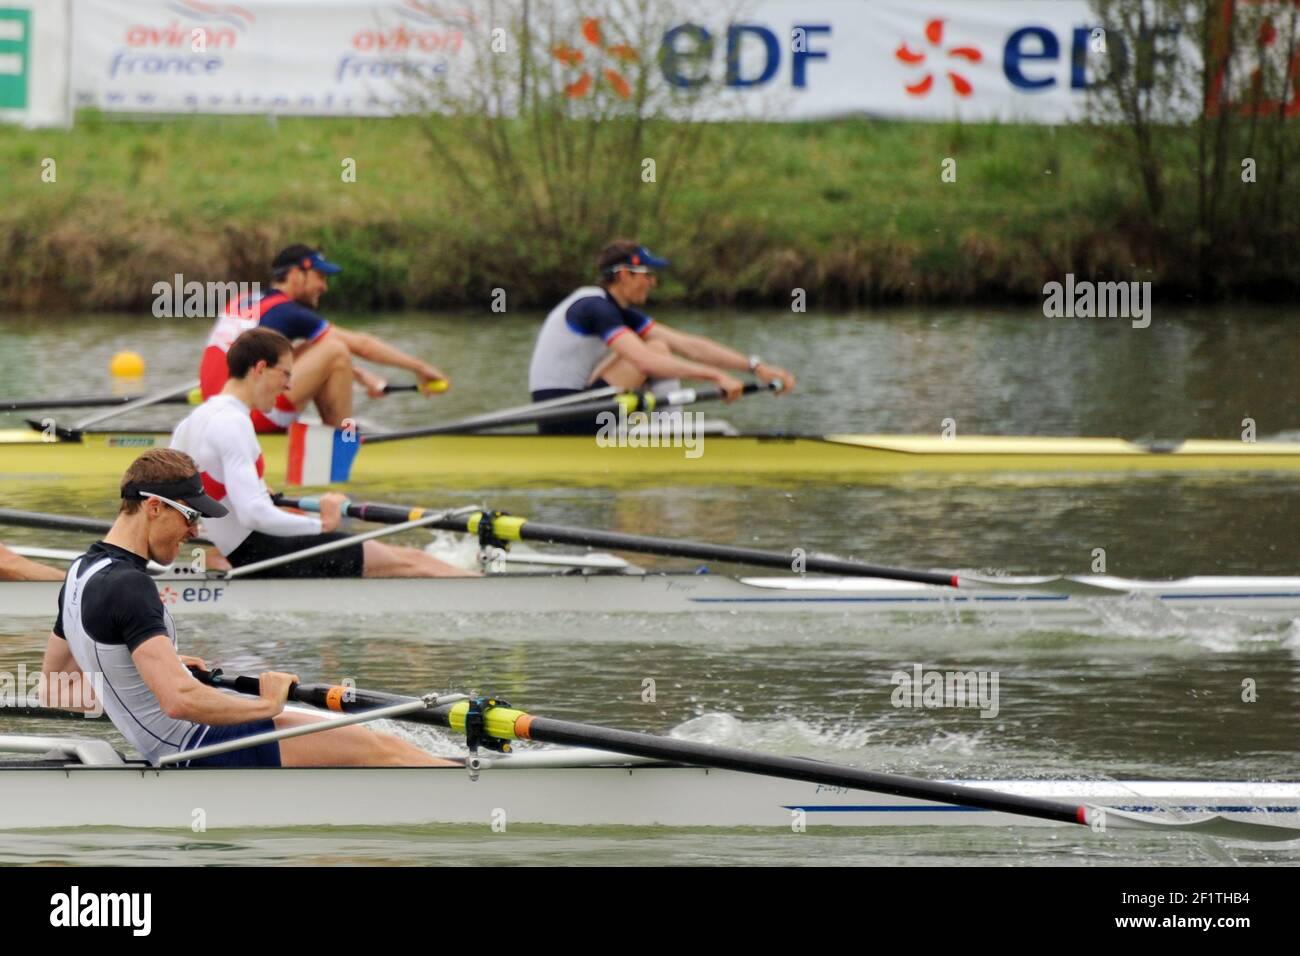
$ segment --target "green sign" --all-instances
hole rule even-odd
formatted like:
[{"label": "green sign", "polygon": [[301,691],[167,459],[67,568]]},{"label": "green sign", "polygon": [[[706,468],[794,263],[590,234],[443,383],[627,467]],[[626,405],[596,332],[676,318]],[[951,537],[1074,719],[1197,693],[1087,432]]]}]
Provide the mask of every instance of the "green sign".
[{"label": "green sign", "polygon": [[28,105],[28,78],[30,58],[31,14],[27,9],[0,7],[0,109],[26,109]]}]

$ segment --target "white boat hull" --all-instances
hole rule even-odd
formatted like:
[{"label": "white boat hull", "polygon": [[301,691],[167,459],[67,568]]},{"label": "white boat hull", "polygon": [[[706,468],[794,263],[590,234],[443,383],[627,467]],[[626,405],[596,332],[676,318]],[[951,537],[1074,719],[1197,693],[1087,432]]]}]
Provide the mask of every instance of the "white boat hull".
[{"label": "white boat hull", "polygon": [[[118,827],[192,830],[198,821],[208,830],[269,827],[466,825],[483,827],[540,824],[563,826],[768,827],[788,829],[801,820],[807,827],[1062,826],[1045,820],[730,772],[652,765],[509,768],[498,764],[473,782],[462,768],[225,770],[73,767],[64,769],[0,769],[0,830],[82,827]],[[991,781],[976,786],[1067,801],[1097,803],[1141,813],[1193,814],[1206,813],[1300,827],[1300,784],[1125,782],[1120,783]]]},{"label": "white boat hull", "polygon": [[[982,616],[1033,617],[1047,621],[1096,618],[1124,603],[1177,610],[1207,608],[1283,619],[1300,616],[1300,577],[1193,577],[1165,583],[1102,577],[1076,578],[1109,589],[1110,594],[1084,596],[1025,589],[955,589],[863,578],[733,577],[705,574],[599,574],[585,575],[507,574],[481,578],[378,580],[334,579],[294,580],[238,579],[233,581],[196,579],[193,575],[164,575],[155,579],[164,601],[174,614],[289,614],[372,615],[454,613],[626,612],[640,614],[707,612],[866,615],[961,614],[974,611]],[[56,582],[0,582],[0,612],[6,617],[54,618],[60,584]]]}]

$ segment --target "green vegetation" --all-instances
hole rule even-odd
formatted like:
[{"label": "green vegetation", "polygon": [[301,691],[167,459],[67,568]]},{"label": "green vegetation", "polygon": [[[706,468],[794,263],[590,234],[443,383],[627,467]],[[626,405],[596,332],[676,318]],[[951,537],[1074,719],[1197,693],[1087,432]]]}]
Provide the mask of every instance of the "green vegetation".
[{"label": "green vegetation", "polygon": [[[631,223],[641,238],[679,264],[658,297],[660,302],[788,304],[793,287],[807,289],[810,308],[883,300],[924,301],[1031,297],[1068,271],[1093,279],[1152,280],[1163,294],[1293,295],[1300,286],[1300,257],[1274,254],[1275,234],[1209,283],[1181,240],[1195,231],[1194,179],[1169,178],[1161,219],[1149,212],[1142,185],[1111,138],[1087,127],[910,124],[846,120],[805,124],[708,124],[689,137],[667,124],[646,121],[636,144],[672,177],[643,184],[639,163],[628,169],[621,191],[667,189],[661,201],[641,203]],[[330,294],[333,309],[488,305],[492,288],[505,288],[511,308],[546,305],[587,278],[600,234],[600,197],[591,196],[590,236],[570,224],[560,236],[522,225],[524,197],[495,195],[490,203],[459,183],[447,163],[458,147],[460,162],[475,163],[473,139],[451,119],[285,119],[210,117],[129,123],[82,113],[72,131],[4,130],[0,144],[0,310],[135,309],[149,305],[152,286],[177,272],[197,280],[258,280],[275,249],[293,239],[316,243],[347,267]],[[1190,131],[1171,129],[1159,140],[1171,163],[1196,148]],[[1261,187],[1238,183],[1242,197],[1225,196],[1223,216],[1247,207],[1245,191]],[[957,182],[940,180],[944,157],[957,159]],[[54,159],[58,181],[42,182],[42,160]],[[356,161],[356,182],[343,181],[346,158]],[[1287,234],[1296,248],[1294,213]],[[506,140],[524,133],[506,126]]]}]

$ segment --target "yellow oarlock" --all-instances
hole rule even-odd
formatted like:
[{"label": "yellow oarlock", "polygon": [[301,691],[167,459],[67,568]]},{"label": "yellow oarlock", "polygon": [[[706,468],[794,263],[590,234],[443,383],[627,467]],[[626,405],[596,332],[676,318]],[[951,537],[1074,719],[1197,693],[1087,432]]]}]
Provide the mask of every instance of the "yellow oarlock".
[{"label": "yellow oarlock", "polygon": [[[521,529],[527,521],[525,517],[508,515],[496,515],[491,518],[493,534],[499,539],[505,541],[522,541]],[[467,533],[477,535],[484,513],[477,512],[470,516],[467,522]]]},{"label": "yellow oarlock", "polygon": [[[490,702],[484,713],[484,729],[488,735],[499,740],[515,740],[528,739],[528,726],[532,720],[531,716],[520,710],[502,706],[492,706]],[[461,701],[453,704],[449,716],[449,726],[453,731],[466,732],[466,717],[470,707],[470,701]]]},{"label": "yellow oarlock", "polygon": [[656,405],[655,396],[649,392],[642,394],[631,392],[617,394],[614,399],[623,409],[625,413],[629,415],[639,410],[653,411]]}]

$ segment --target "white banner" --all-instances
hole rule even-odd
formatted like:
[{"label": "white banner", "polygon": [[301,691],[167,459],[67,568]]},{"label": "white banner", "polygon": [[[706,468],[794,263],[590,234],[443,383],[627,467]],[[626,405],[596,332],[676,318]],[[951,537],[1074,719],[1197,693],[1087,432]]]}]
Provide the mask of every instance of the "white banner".
[{"label": "white banner", "polygon": [[[616,41],[625,23],[580,17],[576,0],[529,0],[534,25],[573,22],[542,51],[573,98],[596,96],[602,88],[627,96],[632,63],[651,62],[650,82],[663,90],[699,93],[691,115],[710,118],[806,119],[854,114],[909,119],[1061,123],[1084,115],[1088,86],[1123,60],[1124,38],[1102,36],[1087,0],[736,0],[736,6],[692,0],[664,0],[662,25],[653,29],[649,61]],[[245,0],[237,4],[189,0],[78,0],[75,5],[73,86],[76,105],[125,112],[221,112],[323,115],[389,115],[411,109],[411,96],[425,80],[446,80],[459,89],[488,50],[492,9],[504,16],[521,9],[522,0],[444,2],[437,0]],[[1195,54],[1175,23],[1156,36],[1152,47],[1165,60]]]},{"label": "white banner", "polygon": [[352,0],[246,0],[240,3],[212,3],[205,0],[79,0],[75,5],[73,86],[76,106],[135,113],[265,113],[311,115],[388,115],[405,110],[404,98],[422,79],[447,75],[464,55],[464,33],[420,0],[381,3]]},{"label": "white banner", "polygon": [[70,117],[68,105],[68,42],[70,29],[67,0],[0,0],[0,121],[16,122],[29,126],[67,125]]}]

